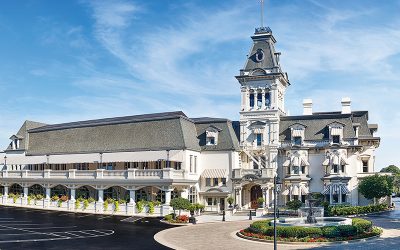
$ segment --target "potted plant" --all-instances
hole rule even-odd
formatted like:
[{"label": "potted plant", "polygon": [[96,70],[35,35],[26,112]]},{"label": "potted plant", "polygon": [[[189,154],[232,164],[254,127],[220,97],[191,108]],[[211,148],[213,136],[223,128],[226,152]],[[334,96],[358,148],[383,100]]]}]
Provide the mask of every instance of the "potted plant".
[{"label": "potted plant", "polygon": [[263,207],[265,200],[263,197],[259,197],[257,200],[258,206],[259,208],[263,208]]},{"label": "potted plant", "polygon": [[229,205],[229,209],[230,208],[234,207],[232,205],[234,201],[234,198],[231,196],[227,198],[227,201]]}]

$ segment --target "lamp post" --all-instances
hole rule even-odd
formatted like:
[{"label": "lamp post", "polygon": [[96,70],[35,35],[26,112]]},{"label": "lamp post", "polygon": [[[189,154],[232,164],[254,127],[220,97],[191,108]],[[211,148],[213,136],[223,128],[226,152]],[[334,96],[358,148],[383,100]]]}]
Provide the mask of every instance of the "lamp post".
[{"label": "lamp post", "polygon": [[274,223],[273,228],[274,226],[274,250],[277,250],[277,244],[276,240],[277,236],[276,224],[277,214],[277,205],[278,193],[279,193],[281,188],[281,184],[279,180],[279,178],[276,173],[274,177]]}]

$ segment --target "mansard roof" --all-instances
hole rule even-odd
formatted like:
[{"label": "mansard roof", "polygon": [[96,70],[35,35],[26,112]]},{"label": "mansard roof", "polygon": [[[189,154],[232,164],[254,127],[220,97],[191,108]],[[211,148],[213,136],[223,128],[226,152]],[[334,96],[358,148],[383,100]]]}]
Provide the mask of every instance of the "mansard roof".
[{"label": "mansard roof", "polygon": [[81,153],[106,152],[143,151],[159,150],[186,149],[200,151],[200,147],[196,135],[196,129],[194,124],[182,111],[177,112],[171,112],[152,114],[111,118],[76,122],[51,125],[29,130],[29,143],[27,153],[29,155],[58,154]]},{"label": "mansard roof", "polygon": [[[237,137],[231,121],[227,119],[221,118],[191,118],[195,123],[197,133],[197,137],[202,151],[220,151],[239,150],[239,145]],[[206,145],[206,131],[210,126],[219,128],[220,130],[218,134],[218,141],[216,145]]]},{"label": "mansard roof", "polygon": [[325,112],[313,113],[312,115],[292,116],[285,116],[281,117],[280,126],[280,134],[279,132],[280,140],[282,141],[291,139],[290,134],[290,128],[293,124],[298,123],[304,124],[307,128],[305,130],[305,140],[325,140],[329,138],[329,130],[328,125],[334,123],[339,123],[343,124],[343,134],[344,138],[356,138],[355,132],[353,127],[355,124],[359,125],[359,137],[374,137],[371,133],[368,128],[368,111],[355,111],[350,114],[341,114],[341,112]]},{"label": "mansard roof", "polygon": [[[9,138],[15,137],[19,139],[20,139],[19,148],[18,150],[25,150],[26,146],[27,131],[35,128],[46,126],[46,124],[38,122],[26,120],[21,127],[17,133],[11,137]],[[11,145],[10,143],[6,150],[13,150]]]}]

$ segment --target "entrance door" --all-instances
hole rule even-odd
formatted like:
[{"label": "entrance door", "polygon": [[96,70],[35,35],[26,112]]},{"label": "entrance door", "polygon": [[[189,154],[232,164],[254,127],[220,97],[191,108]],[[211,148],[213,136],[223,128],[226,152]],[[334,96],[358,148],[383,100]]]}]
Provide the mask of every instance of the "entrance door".
[{"label": "entrance door", "polygon": [[258,208],[258,204],[257,199],[261,197],[262,197],[262,191],[260,186],[258,185],[256,185],[252,187],[250,191],[251,193],[251,208],[254,209]]}]

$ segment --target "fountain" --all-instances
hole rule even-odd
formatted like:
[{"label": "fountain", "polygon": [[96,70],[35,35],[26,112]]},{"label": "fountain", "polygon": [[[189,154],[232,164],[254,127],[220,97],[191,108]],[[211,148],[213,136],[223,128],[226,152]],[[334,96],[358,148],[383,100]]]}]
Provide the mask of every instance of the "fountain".
[{"label": "fountain", "polygon": [[314,205],[317,200],[313,198],[309,195],[308,199],[307,199],[309,207],[304,207],[299,209],[299,218],[282,218],[276,221],[276,224],[280,226],[295,226],[316,227],[329,226],[348,225],[352,225],[352,220],[348,218],[342,217],[323,217],[324,213],[324,208],[315,206]]}]

